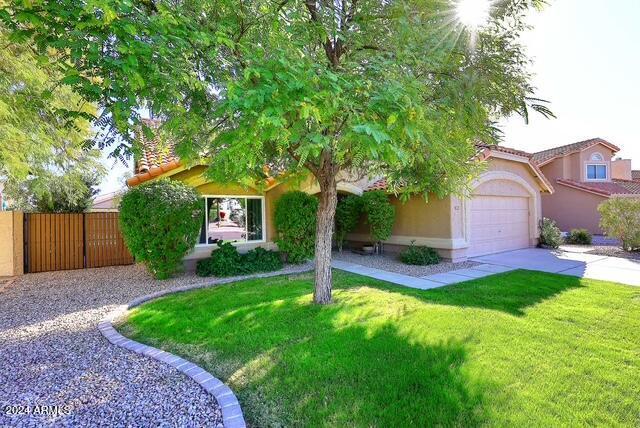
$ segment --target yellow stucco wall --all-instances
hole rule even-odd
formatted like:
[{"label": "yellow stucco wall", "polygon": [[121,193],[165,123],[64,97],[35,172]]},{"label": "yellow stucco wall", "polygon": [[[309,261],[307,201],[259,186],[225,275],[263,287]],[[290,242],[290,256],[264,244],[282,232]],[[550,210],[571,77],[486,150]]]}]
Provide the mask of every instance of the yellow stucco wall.
[{"label": "yellow stucco wall", "polygon": [[18,212],[7,211],[5,212],[0,212],[0,238],[3,243],[0,247],[0,276],[9,276],[22,275],[24,267],[23,254],[23,212]]},{"label": "yellow stucco wall", "polygon": [[[224,184],[209,182],[203,175],[206,169],[206,166],[196,166],[189,169],[183,170],[177,173],[167,175],[171,179],[181,181],[193,187],[200,195],[223,196],[263,196],[265,200],[265,246],[270,248],[275,238],[275,226],[273,221],[275,208],[275,202],[279,199],[282,194],[291,189],[289,185],[283,184],[276,186],[269,190],[264,191],[260,191],[256,189],[238,184]],[[196,251],[186,258],[201,257],[205,257],[211,252],[210,247],[205,249]],[[255,243],[242,244],[243,249],[256,247]]]},{"label": "yellow stucco wall", "polygon": [[[428,202],[421,196],[414,196],[404,203],[394,196],[389,197],[396,211],[396,216],[392,232],[392,236],[398,236],[444,238],[447,239],[451,236],[451,231],[450,212],[452,204],[451,198],[438,199],[435,195],[431,195]],[[352,235],[352,238],[365,238],[369,231],[368,226],[361,222]]]},{"label": "yellow stucco wall", "polygon": [[491,158],[488,163],[488,171],[503,171],[510,172],[519,176],[527,181],[528,184],[535,189],[539,189],[540,184],[532,174],[529,166],[523,163],[503,159]]},{"label": "yellow stucco wall", "polygon": [[[391,202],[396,209],[396,216],[391,239],[386,243],[390,246],[407,245],[415,239],[417,245],[426,245],[438,248],[443,256],[451,258],[457,257],[456,253],[469,246],[465,241],[465,207],[463,201],[456,197],[438,198],[431,194],[427,202],[423,196],[415,196],[405,203],[392,195]],[[300,184],[284,183],[262,193],[254,189],[238,185],[222,185],[208,182],[202,177],[205,167],[199,166],[172,175],[171,178],[180,180],[195,187],[201,195],[261,195],[265,197],[265,238],[267,247],[272,247],[276,236],[274,221],[275,205],[284,192],[301,188],[311,192],[313,186],[306,182]],[[487,164],[487,171],[506,171],[521,177],[534,188],[538,189],[540,184],[532,174],[529,166],[520,162],[504,159],[490,158]],[[367,225],[362,224],[347,238],[352,241],[361,242],[369,241]],[[511,185],[507,181],[504,185]]]}]

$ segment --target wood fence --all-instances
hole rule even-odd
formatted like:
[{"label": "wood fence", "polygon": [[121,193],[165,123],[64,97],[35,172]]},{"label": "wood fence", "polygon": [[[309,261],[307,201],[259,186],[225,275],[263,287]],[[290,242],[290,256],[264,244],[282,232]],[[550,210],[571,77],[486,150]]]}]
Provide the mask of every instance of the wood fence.
[{"label": "wood fence", "polygon": [[131,264],[135,261],[125,246],[118,224],[118,213],[107,212],[80,214],[52,214],[30,213],[24,215],[24,242],[25,272],[37,272],[76,269]]}]

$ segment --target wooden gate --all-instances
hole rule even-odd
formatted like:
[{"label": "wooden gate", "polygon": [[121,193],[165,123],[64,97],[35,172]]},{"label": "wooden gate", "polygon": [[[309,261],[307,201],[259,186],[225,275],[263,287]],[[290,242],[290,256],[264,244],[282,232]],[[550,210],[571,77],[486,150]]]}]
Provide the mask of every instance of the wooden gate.
[{"label": "wooden gate", "polygon": [[125,245],[120,232],[118,222],[118,213],[55,214],[28,213],[24,215],[25,272],[37,272],[76,269],[117,265],[132,264],[134,260]]}]

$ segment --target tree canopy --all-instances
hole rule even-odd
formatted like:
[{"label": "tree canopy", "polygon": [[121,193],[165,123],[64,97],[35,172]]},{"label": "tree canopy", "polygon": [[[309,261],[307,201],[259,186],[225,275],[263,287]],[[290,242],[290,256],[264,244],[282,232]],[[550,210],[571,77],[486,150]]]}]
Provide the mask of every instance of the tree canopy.
[{"label": "tree canopy", "polygon": [[330,302],[330,254],[338,172],[386,176],[389,189],[403,195],[434,193],[440,197],[465,187],[479,168],[477,163],[468,161],[475,155],[474,141],[496,142],[495,120],[515,112],[527,117],[529,106],[549,116],[550,112],[533,94],[526,55],[518,40],[529,8],[542,6],[542,0],[505,0],[493,3],[490,21],[479,29],[465,28],[455,17],[455,2],[450,0],[161,0],[97,0],[87,1],[14,1],[0,15],[16,37],[32,41],[41,53],[54,48],[66,71],[60,81],[104,109],[99,123],[115,127],[126,141],[132,141],[130,130],[139,125],[140,108],[149,108],[164,119],[163,131],[170,133],[183,160],[205,157],[209,163],[208,176],[218,181],[262,180],[266,175],[313,173],[320,186],[316,248],[316,302]]},{"label": "tree canopy", "polygon": [[104,169],[99,162],[100,152],[91,149],[88,141],[91,136],[90,120],[95,114],[95,108],[69,87],[58,84],[64,75],[57,63],[50,63],[47,54],[39,55],[26,43],[22,43],[11,38],[7,30],[0,23],[0,44],[3,48],[0,52],[0,179],[5,185],[5,191],[12,203],[13,208],[46,212],[76,212],[86,210],[94,194],[93,188],[104,174]]}]

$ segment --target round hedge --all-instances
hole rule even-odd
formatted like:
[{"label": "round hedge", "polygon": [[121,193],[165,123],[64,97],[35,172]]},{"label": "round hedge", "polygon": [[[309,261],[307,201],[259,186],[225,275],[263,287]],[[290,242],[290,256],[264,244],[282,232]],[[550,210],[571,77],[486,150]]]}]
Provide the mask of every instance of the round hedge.
[{"label": "round hedge", "polygon": [[390,238],[395,220],[395,208],[391,203],[387,194],[383,191],[371,191],[363,194],[361,199],[362,209],[365,215],[366,223],[369,224],[371,237],[374,242],[378,242],[386,240]]},{"label": "round hedge", "polygon": [[276,204],[275,211],[275,225],[278,235],[277,244],[280,251],[286,254],[288,263],[301,263],[314,256],[318,201],[315,197],[300,191],[293,191],[283,194]]},{"label": "round hedge", "polygon": [[194,247],[199,236],[203,215],[203,206],[199,197],[195,190],[180,182],[164,179],[143,184],[133,188],[123,195],[120,204],[120,226],[126,245],[137,261],[145,263],[150,272],[158,279],[165,279],[180,269],[183,257]]}]

